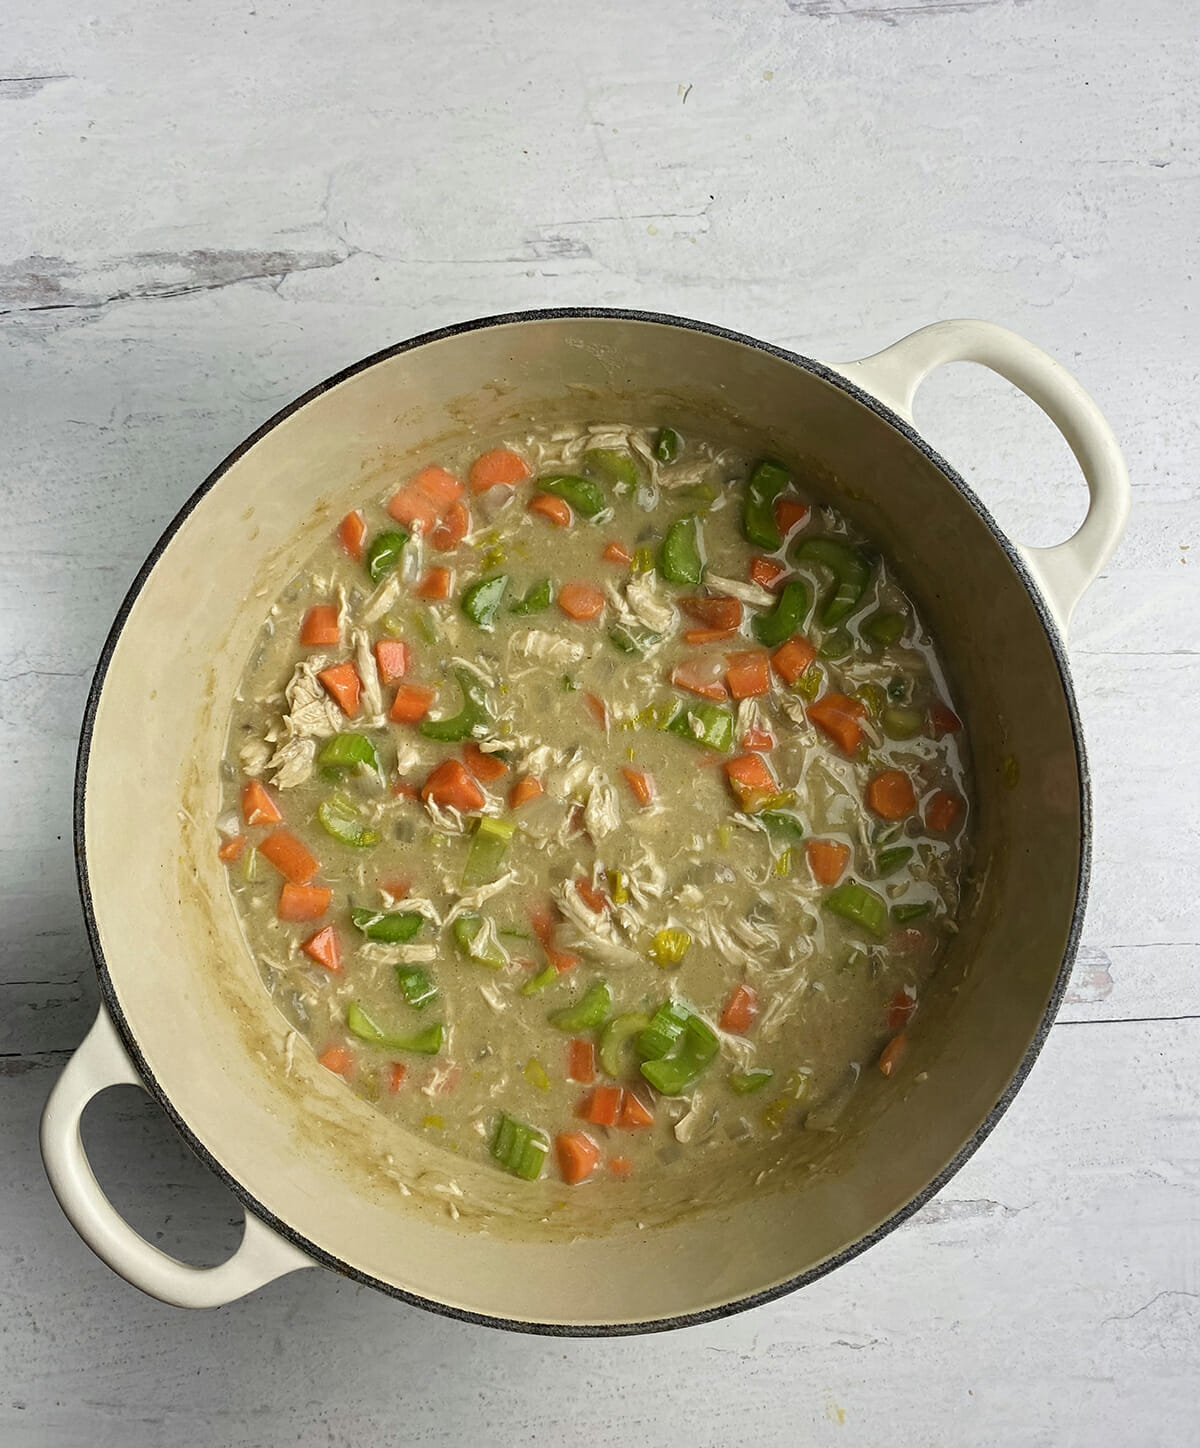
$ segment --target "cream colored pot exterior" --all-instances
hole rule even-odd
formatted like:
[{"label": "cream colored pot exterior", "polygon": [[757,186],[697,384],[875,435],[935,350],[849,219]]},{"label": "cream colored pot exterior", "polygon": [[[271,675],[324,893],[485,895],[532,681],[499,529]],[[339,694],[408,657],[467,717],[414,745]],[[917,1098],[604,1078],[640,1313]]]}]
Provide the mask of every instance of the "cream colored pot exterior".
[{"label": "cream colored pot exterior", "polygon": [[[1081,742],[1057,628],[1117,542],[1127,513],[1128,485],[1115,442],[1091,401],[1056,363],[1012,334],[979,322],[940,323],[863,362],[832,370],[734,335],[668,318],[582,311],[493,319],[422,339],[352,369],[271,422],[208,481],[179,517],[131,592],[100,663],[81,746],[76,822],[81,884],[106,1004],[98,1022],[56,1086],[43,1118],[43,1151],[53,1187],[77,1231],[121,1275],[163,1300],[196,1307],[230,1300],[281,1274],[317,1261],[432,1308],[516,1327],[564,1332],[649,1330],[735,1310],[800,1284],[861,1249],[933,1192],[981,1141],[1028,1069],[1058,1004],[1079,929],[1087,870],[1088,798]],[[939,640],[968,715],[979,779],[977,884],[899,1080],[868,1073],[842,1135],[767,1192],[739,1200],[697,1181],[704,1208],[596,1236],[581,1192],[546,1231],[488,1230],[470,1214],[473,1176],[454,1165],[467,1194],[458,1219],[421,1182],[437,1183],[446,1163],[343,1089],[302,1045],[289,1054],[286,1032],[240,936],[212,841],[227,705],[266,606],[345,507],[373,485],[435,457],[439,440],[470,429],[488,441],[532,416],[661,418],[666,411],[678,425],[721,430],[794,463],[890,552]],[[933,365],[962,358],[991,366],[1027,391],[1062,427],[1088,479],[1093,502],[1081,531],[1060,549],[1019,551],[1006,543],[962,484],[911,430],[911,396]],[[81,1149],[78,1117],[94,1092],[119,1081],[142,1081],[248,1205],[246,1240],[228,1264],[206,1272],[171,1260],[137,1236],[102,1196]]]}]

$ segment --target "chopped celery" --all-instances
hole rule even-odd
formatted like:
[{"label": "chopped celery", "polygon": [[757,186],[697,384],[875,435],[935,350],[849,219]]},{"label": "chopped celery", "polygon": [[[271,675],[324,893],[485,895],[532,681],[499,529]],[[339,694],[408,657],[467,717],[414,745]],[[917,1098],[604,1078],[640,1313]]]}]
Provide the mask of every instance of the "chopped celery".
[{"label": "chopped celery", "polygon": [[494,930],[487,930],[488,923],[479,915],[467,914],[456,917],[451,927],[455,942],[461,953],[469,959],[493,969],[499,969],[508,963],[508,957],[496,938]]},{"label": "chopped celery", "polygon": [[876,874],[879,879],[894,873],[905,865],[912,857],[914,853],[913,847],[907,846],[895,846],[879,852],[876,858]]},{"label": "chopped celery", "polygon": [[490,1146],[492,1156],[509,1171],[523,1180],[535,1180],[540,1176],[549,1151],[549,1139],[535,1128],[501,1113]]},{"label": "chopped celery", "polygon": [[487,704],[486,690],[480,679],[472,670],[459,666],[454,668],[453,672],[463,697],[463,703],[459,713],[448,718],[437,720],[423,720],[419,726],[420,733],[426,738],[442,742],[456,742],[470,738],[478,728],[485,726],[491,722]]},{"label": "chopped celery", "polygon": [[854,644],[849,631],[843,628],[837,628],[826,634],[819,648],[819,656],[824,659],[834,661],[847,657],[853,650]]},{"label": "chopped celery", "polygon": [[368,546],[365,557],[366,567],[372,582],[377,583],[399,563],[404,547],[409,540],[409,534],[399,530],[390,530],[376,536]]},{"label": "chopped celery", "polygon": [[730,1088],[736,1095],[748,1095],[763,1089],[772,1079],[774,1075],[773,1070],[762,1068],[752,1068],[746,1071],[731,1071],[727,1079]]},{"label": "chopped celery", "polygon": [[377,832],[366,827],[354,803],[343,794],[334,794],[319,804],[316,812],[318,821],[329,835],[340,842],[358,848],[366,848],[378,843],[379,836]]},{"label": "chopped celery", "polygon": [[877,611],[864,620],[860,626],[861,633],[874,643],[886,647],[896,643],[903,634],[906,624],[905,616],[901,613],[893,612]]},{"label": "chopped celery", "polygon": [[932,909],[932,903],[926,900],[925,902],[906,904],[898,904],[892,907],[891,914],[893,920],[898,924],[905,924],[922,918],[928,915]]},{"label": "chopped celery", "polygon": [[510,844],[515,828],[513,822],[484,815],[479,818],[472,839],[462,877],[462,884],[467,887],[488,883],[496,879]]},{"label": "chopped celery", "polygon": [[789,875],[791,869],[792,855],[792,849],[789,847],[784,849],[774,863],[773,868],[773,874],[778,877],[785,877]]},{"label": "chopped celery", "polygon": [[597,980],[590,986],[581,999],[574,1004],[552,1012],[549,1017],[550,1023],[560,1030],[574,1032],[593,1029],[603,1024],[610,1014],[612,1005],[612,990],[604,980]]},{"label": "chopped celery", "polygon": [[635,1042],[635,1051],[644,1060],[659,1059],[666,1056],[679,1039],[686,1023],[692,1013],[689,1007],[678,1001],[668,1000],[659,1006],[647,1027],[640,1032]]},{"label": "chopped celery", "polygon": [[545,1091],[550,1090],[550,1079],[542,1063],[535,1057],[530,1057],[523,1069],[523,1077],[538,1090]]},{"label": "chopped celery", "polygon": [[255,846],[251,845],[242,856],[241,871],[243,881],[247,883],[255,883],[261,878],[262,872],[259,867],[261,857]]},{"label": "chopped celery", "polygon": [[607,873],[607,882],[611,899],[614,905],[623,905],[628,903],[630,897],[628,883],[628,875],[621,869],[609,869]]},{"label": "chopped celery", "polygon": [[322,745],[316,757],[317,767],[334,769],[367,768],[379,772],[380,763],[374,743],[362,733],[337,733]]},{"label": "chopped celery", "polygon": [[558,474],[538,478],[538,486],[545,491],[561,498],[576,512],[587,518],[593,518],[607,507],[607,500],[601,487],[593,481],[576,475]]},{"label": "chopped celery", "polygon": [[620,1075],[621,1059],[626,1044],[646,1030],[651,1024],[650,1017],[642,1013],[626,1013],[613,1018],[605,1025],[600,1040],[598,1053],[601,1064],[606,1073],[612,1076]]},{"label": "chopped celery", "polygon": [[391,944],[401,944],[410,941],[420,931],[425,918],[417,912],[393,911],[376,911],[360,907],[351,909],[350,913],[352,924],[370,941]]},{"label": "chopped celery", "polygon": [[861,601],[870,577],[871,564],[861,549],[834,538],[804,539],[792,549],[791,556],[794,561],[815,563],[829,570],[833,577],[833,587],[826,597],[820,619],[822,625],[828,629],[841,622]]},{"label": "chopped celery", "polygon": [[763,811],[774,812],[785,810],[796,803],[797,797],[795,790],[786,790],[772,794],[757,800],[754,808],[751,812],[758,814]]},{"label": "chopped celery", "polygon": [[439,632],[436,617],[430,607],[414,609],[413,618],[414,626],[424,643],[431,646],[437,644],[439,637]]},{"label": "chopped celery", "polygon": [[697,1015],[689,1013],[674,1051],[666,1057],[644,1060],[640,1072],[659,1092],[669,1096],[681,1094],[692,1086],[719,1053],[719,1038],[710,1025]]},{"label": "chopped celery", "polygon": [[779,463],[771,460],[762,460],[755,465],[746,484],[742,514],[742,531],[747,540],[768,551],[779,549],[783,540],[774,512],[775,503],[790,480],[789,472]]},{"label": "chopped celery", "polygon": [[649,958],[661,968],[669,968],[680,964],[693,942],[691,934],[683,929],[665,928],[657,931],[653,938],[648,951]]},{"label": "chopped celery", "polygon": [[796,816],[778,809],[766,808],[757,814],[757,818],[763,823],[772,834],[799,839],[804,836],[804,826]]},{"label": "chopped celery", "polygon": [[771,612],[755,614],[750,627],[758,641],[766,647],[773,648],[781,645],[802,627],[809,609],[809,596],[807,587],[801,580],[793,579],[785,584]]},{"label": "chopped celery", "polygon": [[503,573],[476,580],[463,592],[461,603],[462,613],[480,628],[487,630],[494,628],[499,609],[509,584],[509,577]]},{"label": "chopped celery", "polygon": [[631,571],[636,574],[644,574],[652,571],[654,567],[654,557],[653,552],[649,547],[641,546],[635,549],[631,565]]},{"label": "chopped celery", "polygon": [[871,718],[875,719],[879,718],[886,704],[886,695],[881,687],[873,682],[862,684],[855,692],[856,696],[864,703]]},{"label": "chopped celery", "polygon": [[352,1002],[347,1009],[346,1023],[349,1031],[358,1038],[370,1043],[390,1050],[429,1055],[438,1054],[444,1043],[444,1026],[440,1023],[432,1024],[414,1035],[403,1036],[387,1032],[372,1019],[357,1002]]},{"label": "chopped celery", "polygon": [[729,752],[732,746],[734,733],[734,717],[731,711],[712,703],[700,702],[684,704],[665,725],[665,729],[701,746],[722,752]]},{"label": "chopped celery", "polygon": [[513,615],[524,616],[542,612],[550,607],[552,600],[552,586],[549,578],[544,578],[531,585],[523,597],[511,605],[509,610]]},{"label": "chopped celery", "polygon": [[679,585],[699,585],[703,567],[701,534],[698,519],[694,514],[689,514],[672,523],[659,550],[658,561],[658,570],[668,582]]},{"label": "chopped celery", "polygon": [[582,455],[585,468],[597,476],[624,489],[634,489],[639,481],[639,470],[635,459],[629,451],[621,448],[591,448]]},{"label": "chopped celery", "polygon": [[414,1009],[421,1010],[437,998],[439,993],[425,970],[421,966],[396,966],[397,983],[408,1004]]},{"label": "chopped celery", "polygon": [[813,662],[797,682],[795,689],[806,701],[812,702],[820,693],[823,681],[823,674],[819,665]]},{"label": "chopped celery", "polygon": [[559,973],[553,964],[549,964],[526,982],[521,989],[521,995],[526,996],[531,996],[539,993],[555,982],[558,977]]},{"label": "chopped celery", "polygon": [[657,433],[653,447],[654,455],[657,461],[664,463],[670,463],[677,457],[682,444],[682,440],[678,432],[671,428],[665,426]]},{"label": "chopped celery", "polygon": [[383,631],[390,636],[396,638],[402,637],[404,630],[404,623],[394,613],[388,613],[380,620]]},{"label": "chopped celery", "polygon": [[888,931],[888,907],[880,896],[853,879],[848,879],[839,885],[826,896],[823,903],[826,909],[844,919],[861,926],[878,937],[884,937]]},{"label": "chopped celery", "polygon": [[609,631],[609,640],[621,652],[632,655],[644,655],[661,640],[662,635],[647,628],[634,625],[618,624]]},{"label": "chopped celery", "polygon": [[914,737],[920,733],[924,725],[924,717],[920,711],[912,708],[890,705],[881,712],[881,723],[884,733],[890,738],[898,740],[906,740]]}]

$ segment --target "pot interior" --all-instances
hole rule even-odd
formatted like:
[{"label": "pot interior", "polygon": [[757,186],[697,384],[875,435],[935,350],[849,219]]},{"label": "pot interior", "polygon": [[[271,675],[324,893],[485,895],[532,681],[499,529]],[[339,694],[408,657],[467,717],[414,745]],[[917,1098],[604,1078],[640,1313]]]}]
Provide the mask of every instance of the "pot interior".
[{"label": "pot interior", "polygon": [[[452,332],[383,357],[319,392],[252,441],[202,491],[142,582],[112,648],[94,716],[81,810],[86,877],[107,998],[144,1071],[195,1145],[222,1169],[250,1205],[334,1265],[452,1309],[506,1320],[573,1327],[645,1323],[715,1310],[811,1274],[860,1244],[926,1190],[988,1123],[1042,1032],[1071,946],[1082,867],[1082,784],[1069,693],[1038,607],[980,510],[900,427],[825,374],[739,339],[674,323],[617,316],[543,316]],[[436,457],[439,439],[474,433],[483,446],[532,423],[573,419],[658,421],[664,415],[783,458],[886,549],[938,640],[971,734],[977,787],[975,862],[959,934],[913,1024],[906,1068],[890,1081],[870,1070],[836,1136],[801,1132],[787,1159],[763,1181],[687,1178],[686,1199],[643,1196],[621,1221],[546,1182],[514,1206],[474,1169],[391,1125],[322,1070],[273,1007],[239,931],[215,852],[217,783],[230,697],[267,607],[335,519],[364,494]]]}]

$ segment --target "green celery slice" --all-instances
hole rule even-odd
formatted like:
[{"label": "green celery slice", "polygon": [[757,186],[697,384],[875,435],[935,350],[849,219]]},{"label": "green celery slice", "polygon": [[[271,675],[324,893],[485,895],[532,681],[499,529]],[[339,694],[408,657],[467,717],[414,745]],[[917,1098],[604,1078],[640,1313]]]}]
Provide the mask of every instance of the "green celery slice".
[{"label": "green celery slice", "polygon": [[838,886],[825,897],[823,904],[827,910],[881,938],[888,933],[888,907],[880,896],[853,879],[848,879]]},{"label": "green celery slice", "polygon": [[462,612],[472,622],[482,629],[490,630],[494,627],[504,595],[509,585],[509,577],[503,573],[476,580],[463,593],[461,603]]},{"label": "green celery slice", "polygon": [[351,923],[370,941],[391,944],[406,943],[415,937],[424,923],[424,917],[417,912],[395,911],[378,911],[360,907],[350,909]]},{"label": "green celery slice", "polygon": [[444,719],[422,721],[418,728],[423,737],[442,742],[458,742],[472,737],[476,730],[491,723],[485,687],[480,679],[471,670],[459,666],[452,670],[463,697],[462,708],[458,714]]},{"label": "green celery slice", "polygon": [[598,979],[590,986],[581,999],[572,1005],[552,1012],[548,1018],[551,1024],[561,1031],[576,1032],[593,1029],[603,1024],[610,1014],[612,1006],[612,992],[607,982]]},{"label": "green celery slice", "polygon": [[701,579],[703,566],[701,529],[696,514],[688,514],[672,523],[666,534],[658,554],[658,567],[661,574],[668,582],[679,585],[697,585]]},{"label": "green celery slice", "polygon": [[372,582],[378,584],[384,576],[395,568],[400,561],[404,547],[409,540],[409,534],[400,530],[388,530],[376,536],[368,546],[365,557],[365,564]]},{"label": "green celery slice", "polygon": [[562,498],[576,512],[587,518],[593,518],[608,506],[606,495],[598,484],[584,477],[568,474],[555,474],[537,479],[538,486],[543,490]]},{"label": "green celery slice", "polygon": [[428,1055],[436,1054],[443,1048],[445,1029],[441,1023],[432,1024],[414,1035],[401,1035],[387,1031],[375,1022],[357,1002],[352,1002],[347,1009],[346,1024],[349,1031],[358,1038],[369,1043],[389,1050]]},{"label": "green celery slice", "polygon": [[776,501],[790,481],[790,473],[779,463],[766,458],[755,465],[745,486],[742,513],[742,531],[747,540],[768,551],[774,551],[782,546],[783,538],[775,518],[774,507]]},{"label": "green celery slice", "polygon": [[327,834],[341,843],[357,848],[365,848],[375,845],[379,839],[378,833],[365,825],[355,804],[344,795],[336,794],[319,803],[316,813],[318,821]]}]

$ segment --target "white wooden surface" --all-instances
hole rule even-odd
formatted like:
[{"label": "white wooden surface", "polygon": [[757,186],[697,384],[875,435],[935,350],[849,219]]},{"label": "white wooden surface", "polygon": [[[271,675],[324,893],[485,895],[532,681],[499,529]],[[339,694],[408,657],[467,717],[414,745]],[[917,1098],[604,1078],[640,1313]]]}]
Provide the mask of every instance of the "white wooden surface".
[{"label": "white wooden surface", "polygon": [[[6,1445],[517,1444],[1192,1444],[1200,1431],[1200,926],[1197,922],[1198,588],[1197,525],[1198,26],[1191,6],[1168,0],[684,0],[434,5],[203,0],[183,5],[7,0],[0,18],[0,619],[0,891],[0,1441]],[[1127,448],[1136,501],[1128,539],[1077,615],[1072,651],[1094,771],[1097,826],[1092,904],[1071,997],[1029,1082],[986,1147],[920,1217],[862,1258],[798,1296],[725,1323],[652,1339],[561,1343],[476,1330],[409,1310],[323,1273],[301,1274],[225,1311],[189,1316],[139,1297],[93,1260],[56,1210],[40,1170],[34,1127],[51,1081],[92,1017],[97,997],[74,888],[69,830],[73,746],[90,672],[112,614],[144,554],[189,491],[245,433],[312,381],[393,340],[453,320],[527,305],[642,305],[719,321],[832,360],[853,358],[939,316],[982,315],[1021,329],[1077,370]],[[1081,517],[1084,496],[1064,446],[1030,407],[985,373],[956,367],[927,385],[917,418],[1023,541],[1052,542]],[[107,1187],[154,1240],[195,1260],[218,1260],[236,1238],[238,1211],[132,1089],[94,1107],[87,1137]]]}]

